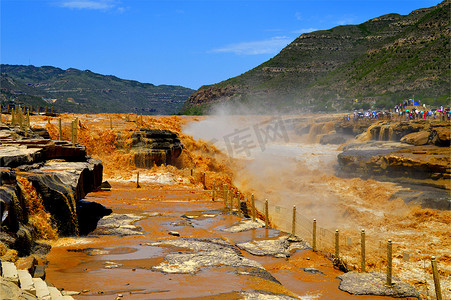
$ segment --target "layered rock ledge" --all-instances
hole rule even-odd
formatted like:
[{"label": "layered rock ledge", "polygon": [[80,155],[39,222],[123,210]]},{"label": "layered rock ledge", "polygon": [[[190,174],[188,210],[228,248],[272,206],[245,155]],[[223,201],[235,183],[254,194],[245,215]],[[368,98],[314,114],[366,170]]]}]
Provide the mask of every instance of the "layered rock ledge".
[{"label": "layered rock ledge", "polygon": [[[450,210],[451,206],[450,194],[451,188],[451,161],[450,140],[451,128],[449,122],[431,121],[422,120],[406,122],[382,121],[370,124],[366,131],[357,136],[355,140],[342,147],[343,152],[338,155],[338,165],[337,174],[344,177],[353,177],[374,178],[378,180],[397,182],[417,190],[421,195],[410,200],[420,203],[423,207]],[[348,121],[348,125],[353,124]]]},{"label": "layered rock ledge", "polygon": [[135,166],[141,168],[150,168],[154,165],[163,165],[161,164],[171,165],[175,164],[175,160],[182,154],[183,146],[177,134],[168,130],[157,129],[141,128],[140,131],[136,131],[132,133],[130,138],[127,138],[126,135],[118,136],[118,148],[123,151],[130,152],[133,156]]},{"label": "layered rock ledge", "polygon": [[[37,130],[29,129],[25,132],[17,127],[11,127],[0,123],[0,180],[1,232],[0,241],[6,248],[17,249],[19,256],[28,255],[37,250],[38,226],[49,226],[55,229],[58,235],[63,236],[85,234],[94,227],[85,221],[96,223],[101,216],[111,212],[104,208],[91,209],[95,204],[88,204],[80,202],[87,194],[101,185],[103,168],[101,161],[87,156],[85,147],[78,144],[74,145],[66,141],[55,141],[50,139],[47,131],[41,129]],[[43,210],[50,215],[49,220],[50,224],[31,224],[30,217],[42,209],[32,208],[42,202]],[[97,216],[91,218],[92,210]],[[92,207],[86,210],[86,206]]]}]

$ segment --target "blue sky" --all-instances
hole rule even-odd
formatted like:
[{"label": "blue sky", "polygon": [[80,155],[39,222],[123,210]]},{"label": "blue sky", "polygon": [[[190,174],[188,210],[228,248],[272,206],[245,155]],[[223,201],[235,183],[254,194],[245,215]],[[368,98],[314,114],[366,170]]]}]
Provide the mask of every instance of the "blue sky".
[{"label": "blue sky", "polygon": [[271,58],[302,33],[348,24],[359,24],[369,19],[388,13],[408,14],[415,9],[437,5],[440,1],[424,0],[361,0],[357,1],[337,0],[288,0],[255,0],[249,1],[227,0],[179,1],[109,0],[1,0],[1,63],[14,64],[50,65],[65,69],[71,67],[148,83],[180,85],[196,89],[205,84],[211,84],[239,75]]}]

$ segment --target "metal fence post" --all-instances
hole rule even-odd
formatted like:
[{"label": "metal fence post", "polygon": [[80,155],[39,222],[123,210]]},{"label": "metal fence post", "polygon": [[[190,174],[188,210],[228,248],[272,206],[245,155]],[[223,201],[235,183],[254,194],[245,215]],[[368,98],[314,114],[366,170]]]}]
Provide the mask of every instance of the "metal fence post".
[{"label": "metal fence post", "polygon": [[251,197],[252,214],[252,221],[255,222],[256,220],[255,204],[254,194],[252,194]]},{"label": "metal fence post", "polygon": [[72,121],[71,124],[71,141],[73,145],[75,144],[74,139],[74,121]]},{"label": "metal fence post", "polygon": [[268,229],[269,227],[269,210],[268,205],[269,207],[268,201],[266,198],[265,203],[265,228]]},{"label": "metal fence post", "polygon": [[339,256],[339,231],[340,230],[336,229],[335,236],[335,258],[338,258]]},{"label": "metal fence post", "polygon": [[59,141],[60,140],[61,142],[62,138],[62,125],[61,118],[59,118],[58,123]]},{"label": "metal fence post", "polygon": [[225,207],[227,210],[227,191],[226,186],[227,185],[223,184],[223,198]]},{"label": "metal fence post", "polygon": [[229,214],[233,214],[233,200],[234,194],[233,190],[229,190],[230,199]]},{"label": "metal fence post", "polygon": [[238,216],[242,217],[241,216],[241,203],[240,194],[241,193],[237,192],[237,210]]},{"label": "metal fence post", "polygon": [[434,283],[435,287],[435,291],[437,300],[442,300],[442,298],[440,282],[437,265],[436,258],[433,256],[431,259],[431,263],[433,275]]},{"label": "metal fence post", "polygon": [[296,207],[297,206],[293,205],[292,218],[292,229],[291,233],[293,237],[294,236],[296,235]]},{"label": "metal fence post", "polygon": [[365,265],[365,231],[363,228],[361,231],[361,272],[366,272]]},{"label": "metal fence post", "polygon": [[313,221],[313,236],[312,247],[313,251],[316,251],[316,235],[317,225],[317,221],[315,218]]},{"label": "metal fence post", "polygon": [[387,247],[387,286],[391,287],[392,285],[392,241],[390,240],[388,240]]}]

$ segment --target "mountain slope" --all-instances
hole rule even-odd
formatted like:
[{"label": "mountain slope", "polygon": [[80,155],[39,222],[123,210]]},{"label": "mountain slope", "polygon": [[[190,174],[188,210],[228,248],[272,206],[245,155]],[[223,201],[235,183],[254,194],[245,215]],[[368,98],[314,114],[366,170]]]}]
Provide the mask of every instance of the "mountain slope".
[{"label": "mountain slope", "polygon": [[2,79],[2,94],[6,97],[6,93],[13,94],[30,95],[40,97],[53,104],[54,108],[59,108],[64,111],[83,113],[97,113],[101,112],[118,113],[171,114],[178,111],[193,90],[179,86],[162,85],[158,86],[151,84],[117,78],[113,76],[97,74],[87,70],[83,71],[71,68],[66,70],[48,66],[39,67],[16,65],[1,65]]},{"label": "mountain slope", "polygon": [[241,75],[213,85],[202,87],[190,97],[183,108],[185,112],[205,110],[214,103],[222,102],[241,103],[255,107],[276,108],[289,111],[297,110],[302,111],[341,110],[357,108],[365,103],[377,107],[389,106],[407,97],[428,98],[430,102],[449,102],[450,88],[450,1],[447,0],[434,7],[414,11],[408,15],[388,14],[368,21],[359,25],[347,25],[301,35],[273,58],[257,67]]}]

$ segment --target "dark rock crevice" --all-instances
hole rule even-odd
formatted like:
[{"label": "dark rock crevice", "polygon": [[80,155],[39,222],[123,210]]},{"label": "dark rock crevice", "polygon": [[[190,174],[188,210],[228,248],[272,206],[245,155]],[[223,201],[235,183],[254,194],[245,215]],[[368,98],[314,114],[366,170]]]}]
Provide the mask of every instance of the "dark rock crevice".
[{"label": "dark rock crevice", "polygon": [[51,225],[56,228],[59,236],[77,236],[81,234],[87,234],[95,228],[100,218],[112,212],[98,203],[87,203],[81,200],[89,193],[97,189],[102,183],[103,166],[101,161],[87,156],[85,147],[78,144],[74,145],[66,141],[53,141],[47,138],[49,133],[45,130],[29,130],[28,134],[31,138],[25,138],[18,128],[0,124],[0,202],[1,232],[0,241],[8,248],[17,250],[19,256],[28,255],[35,251],[47,251],[46,247],[36,242],[39,237],[35,229],[29,224],[27,207],[22,191],[23,187],[17,180],[21,177],[29,181],[36,192],[42,199],[42,204],[46,212],[50,214]]}]

